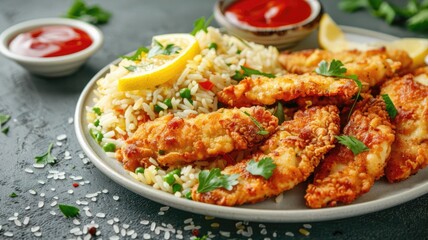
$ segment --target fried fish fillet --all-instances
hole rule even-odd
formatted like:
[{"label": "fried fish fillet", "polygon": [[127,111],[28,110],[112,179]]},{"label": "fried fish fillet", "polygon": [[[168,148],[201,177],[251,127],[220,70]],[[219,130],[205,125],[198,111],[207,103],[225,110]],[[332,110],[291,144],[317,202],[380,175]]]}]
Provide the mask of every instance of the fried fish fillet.
[{"label": "fried fish fillet", "polygon": [[412,60],[405,51],[397,50],[388,51],[384,48],[365,51],[353,50],[338,52],[332,52],[325,50],[316,49],[299,51],[297,52],[284,52],[279,55],[279,61],[284,68],[291,73],[301,74],[305,73],[312,72],[316,69],[319,63],[323,60],[330,62],[334,59],[340,60],[347,69],[347,74],[356,74],[361,81],[366,83],[370,86],[374,86],[380,84],[397,73],[404,73],[410,71],[412,64]]},{"label": "fried fish fillet", "polygon": [[[196,185],[192,190],[192,199],[196,201],[204,202],[212,204],[232,206],[247,203],[254,203],[279,194],[292,188],[299,183],[306,180],[318,164],[320,160],[328,151],[334,147],[334,136],[339,133],[339,118],[337,106],[330,105],[321,107],[319,106],[313,107],[303,111],[296,112],[293,120],[284,122],[280,127],[278,131],[261,146],[259,152],[253,154],[252,157],[225,168],[222,172],[224,174],[239,174],[238,183],[231,191],[221,188],[216,189],[209,192],[199,193]],[[251,159],[258,161],[267,157],[271,158],[276,166],[271,177],[266,180],[263,176],[253,175],[246,170],[247,164]]]},{"label": "fried fish fillet", "polygon": [[391,146],[394,140],[394,130],[389,118],[384,101],[378,98],[368,98],[357,104],[355,111],[352,114],[348,123],[343,130],[343,135],[353,136],[365,144],[370,149],[354,156],[351,150],[343,145],[338,143],[336,147],[330,152],[326,156],[315,171],[313,183],[308,185],[305,197],[307,206],[313,208],[319,208],[329,206],[336,206],[339,202],[346,203],[350,203],[363,194],[369,191],[375,181],[384,175],[384,169],[391,150]]},{"label": "fried fish fillet", "polygon": [[381,88],[381,94],[388,94],[397,109],[398,113],[392,123],[395,124],[397,132],[390,159],[386,167],[385,173],[387,178],[390,182],[396,182],[406,179],[428,165],[428,67],[416,70],[416,76],[409,74],[397,79],[394,79],[383,84]]},{"label": "fried fish fillet", "polygon": [[289,74],[284,76],[273,78],[262,77],[256,78],[247,78],[243,80],[236,85],[229,86],[217,93],[218,100],[223,103],[233,107],[242,107],[254,105],[270,105],[274,103],[278,100],[288,101],[296,99],[300,97],[313,97],[318,96],[335,98],[339,101],[345,101],[351,99],[358,91],[358,87],[354,81],[350,79],[338,79],[331,77],[326,77],[315,74],[305,74],[301,75]]},{"label": "fried fish fillet", "polygon": [[[175,117],[172,115],[167,115],[140,125],[134,135],[126,141],[126,144],[122,147],[121,152],[123,156],[123,163],[127,169],[132,170],[139,166],[147,166],[152,165],[149,158],[154,158],[162,166],[174,166],[192,162],[227,153],[236,150],[242,150],[250,148],[262,142],[274,132],[278,125],[278,119],[268,111],[261,107],[251,107],[253,108],[231,109],[221,109],[215,112],[206,114],[200,114],[192,117],[184,118]],[[256,126],[256,122],[261,126]]]}]

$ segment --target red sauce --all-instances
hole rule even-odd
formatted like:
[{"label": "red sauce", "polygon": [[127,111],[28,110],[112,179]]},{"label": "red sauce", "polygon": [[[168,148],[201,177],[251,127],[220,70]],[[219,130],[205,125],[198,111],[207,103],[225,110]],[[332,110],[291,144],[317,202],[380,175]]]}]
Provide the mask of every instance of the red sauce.
[{"label": "red sauce", "polygon": [[311,15],[311,6],[304,0],[238,0],[226,8],[225,13],[226,17],[233,22],[237,23],[250,25],[256,27],[268,28],[269,27],[277,27],[295,24],[303,21]]},{"label": "red sauce", "polygon": [[92,44],[92,40],[87,33],[79,29],[72,27],[59,25],[57,26],[48,26],[35,29],[28,32],[22,33],[15,37],[11,42],[9,46],[10,50],[15,53],[20,55],[32,57],[54,57],[67,55],[78,52],[88,47]]}]

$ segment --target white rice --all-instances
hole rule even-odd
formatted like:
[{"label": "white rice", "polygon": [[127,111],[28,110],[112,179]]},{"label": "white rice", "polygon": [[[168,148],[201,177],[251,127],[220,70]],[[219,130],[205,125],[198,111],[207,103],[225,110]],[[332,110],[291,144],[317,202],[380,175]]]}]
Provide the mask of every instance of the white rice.
[{"label": "white rice", "polygon": [[[217,29],[210,27],[207,33],[201,31],[196,35],[201,51],[193,60],[188,61],[187,65],[177,80],[168,82],[160,86],[155,90],[141,90],[121,92],[117,90],[118,79],[129,73],[123,66],[136,65],[133,61],[124,59],[117,65],[110,66],[110,72],[97,81],[97,88],[95,92],[94,106],[87,107],[88,128],[100,131],[103,135],[101,146],[107,143],[113,143],[119,149],[127,138],[132,136],[140,123],[171,113],[180,117],[186,117],[190,114],[207,113],[217,110],[217,101],[216,93],[224,88],[237,82],[231,78],[242,65],[264,72],[281,75],[285,73],[277,61],[278,55],[277,49],[243,41],[231,36],[223,34]],[[180,176],[175,176],[176,182],[182,186],[182,190],[173,194],[178,197],[184,197],[198,181],[197,177],[202,168],[206,168],[219,163],[211,163],[202,161],[194,164],[182,167]],[[168,172],[158,169],[156,160],[151,159],[153,165],[145,169],[143,174],[130,173],[134,178],[143,183],[166,192],[173,193],[172,187],[162,179]],[[190,89],[192,102],[180,96],[179,91],[184,88]],[[211,81],[214,86],[210,91],[200,87],[199,83],[207,80]],[[167,105],[162,101],[166,99],[171,99],[172,108],[168,109]],[[94,113],[93,107],[101,108],[101,116]],[[217,50],[207,48],[212,43],[217,43]],[[154,112],[156,104],[163,110],[158,113]],[[96,119],[100,125],[95,126]],[[109,153],[109,156],[114,156],[114,153]]]}]

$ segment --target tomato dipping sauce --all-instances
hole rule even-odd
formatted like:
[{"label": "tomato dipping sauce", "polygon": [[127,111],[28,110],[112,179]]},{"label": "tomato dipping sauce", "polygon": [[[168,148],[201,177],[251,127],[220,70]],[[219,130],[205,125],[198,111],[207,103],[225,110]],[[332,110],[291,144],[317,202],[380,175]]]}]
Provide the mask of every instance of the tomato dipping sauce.
[{"label": "tomato dipping sauce", "polygon": [[22,33],[18,35],[10,42],[9,47],[12,52],[20,55],[32,57],[40,57],[44,58],[62,56],[75,53],[87,48],[92,44],[92,40],[88,34],[82,30],[73,27],[60,25],[54,25],[50,26],[46,26],[34,29],[28,32]]},{"label": "tomato dipping sauce", "polygon": [[304,0],[237,0],[225,9],[225,16],[231,21],[237,24],[243,24],[263,28],[279,27],[298,23],[307,19],[311,14],[311,6]]}]

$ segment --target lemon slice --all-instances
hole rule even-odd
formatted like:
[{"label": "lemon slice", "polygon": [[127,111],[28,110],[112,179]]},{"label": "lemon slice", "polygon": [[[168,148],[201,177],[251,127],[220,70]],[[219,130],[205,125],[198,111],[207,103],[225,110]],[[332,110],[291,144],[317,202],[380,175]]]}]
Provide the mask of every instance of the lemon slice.
[{"label": "lemon slice", "polygon": [[195,37],[189,34],[167,34],[165,35],[159,35],[152,38],[164,46],[171,44],[180,48],[179,52],[169,55],[159,54],[149,58],[146,53],[142,53],[141,60],[135,62],[135,67],[133,64],[133,70],[123,77],[118,80],[118,91],[126,91],[147,89],[151,89],[159,85],[178,77],[185,67],[187,63],[187,61],[192,59],[200,52],[199,45]]},{"label": "lemon slice", "polygon": [[403,38],[386,44],[387,49],[400,49],[406,51],[412,59],[413,61],[413,67],[423,66],[425,57],[428,55],[428,40],[424,39],[416,38]]},{"label": "lemon slice", "polygon": [[321,48],[331,51],[336,52],[348,49],[348,43],[345,37],[343,31],[339,27],[332,19],[328,14],[323,14],[323,15],[320,21],[318,36],[318,41]]}]

